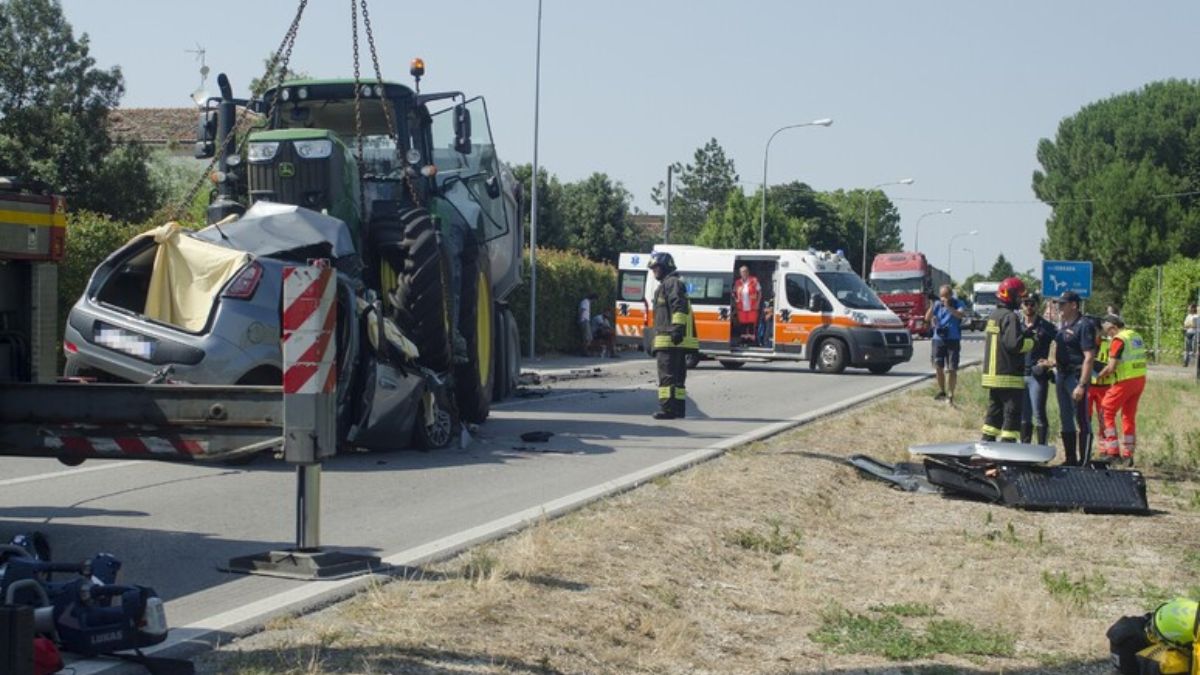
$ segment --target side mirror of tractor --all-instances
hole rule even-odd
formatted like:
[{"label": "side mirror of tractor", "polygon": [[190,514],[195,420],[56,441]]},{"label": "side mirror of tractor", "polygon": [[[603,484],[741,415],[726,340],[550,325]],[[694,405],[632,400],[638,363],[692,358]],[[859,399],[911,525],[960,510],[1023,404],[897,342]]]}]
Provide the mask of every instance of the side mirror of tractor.
[{"label": "side mirror of tractor", "polygon": [[214,109],[202,110],[199,116],[197,131],[197,140],[194,147],[194,158],[199,159],[211,158],[215,153],[215,140],[217,135],[218,119],[218,112]]},{"label": "side mirror of tractor", "polygon": [[453,114],[455,139],[454,144],[455,151],[461,154],[468,154],[472,151],[471,132],[471,116],[469,110],[464,103],[455,106]]}]

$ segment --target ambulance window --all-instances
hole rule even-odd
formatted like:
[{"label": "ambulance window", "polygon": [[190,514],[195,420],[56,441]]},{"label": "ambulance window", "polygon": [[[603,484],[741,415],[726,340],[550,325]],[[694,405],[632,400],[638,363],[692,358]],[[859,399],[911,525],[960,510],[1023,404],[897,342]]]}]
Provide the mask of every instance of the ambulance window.
[{"label": "ambulance window", "polygon": [[620,273],[619,288],[621,300],[629,302],[642,301],[645,296],[645,288],[647,272],[643,271],[636,271],[622,270]]},{"label": "ambulance window", "polygon": [[787,274],[785,283],[787,300],[789,305],[796,308],[806,308],[808,304],[808,293],[804,283],[806,279],[803,275],[791,274]]},{"label": "ambulance window", "polygon": [[693,303],[708,304],[725,304],[730,302],[732,287],[732,280],[729,275],[698,273],[681,273],[680,278],[684,285],[689,298]]}]

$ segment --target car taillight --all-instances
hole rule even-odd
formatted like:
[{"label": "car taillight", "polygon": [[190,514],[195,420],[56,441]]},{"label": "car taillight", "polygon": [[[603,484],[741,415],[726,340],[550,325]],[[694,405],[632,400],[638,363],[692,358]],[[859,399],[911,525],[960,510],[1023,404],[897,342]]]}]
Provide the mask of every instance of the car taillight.
[{"label": "car taillight", "polygon": [[262,277],[262,267],[256,260],[243,269],[227,286],[221,296],[228,298],[241,299],[252,299]]},{"label": "car taillight", "polygon": [[67,353],[74,354],[78,353],[78,349],[77,345],[71,342],[65,341],[63,343],[64,352]]}]

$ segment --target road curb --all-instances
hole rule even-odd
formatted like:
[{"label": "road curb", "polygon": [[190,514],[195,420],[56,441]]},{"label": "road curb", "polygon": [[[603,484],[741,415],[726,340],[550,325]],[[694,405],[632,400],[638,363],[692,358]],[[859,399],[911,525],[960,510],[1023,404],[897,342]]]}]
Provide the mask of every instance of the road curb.
[{"label": "road curb", "polygon": [[[592,487],[396,553],[382,560],[392,569],[381,573],[333,581],[309,581],[293,589],[208,618],[202,621],[172,629],[167,642],[142,652],[151,656],[187,659],[261,630],[271,620],[277,617],[309,613],[347,599],[362,591],[396,579],[407,568],[443,561],[475,546],[514,534],[532,525],[562,516],[604,499],[635,489],[657,478],[673,474],[718,457],[735,448],[771,437],[795,428],[845,411],[883,396],[917,386],[933,378],[933,372],[908,377],[830,405],[770,424]],[[138,665],[90,658],[66,664],[78,675],[131,675],[145,673]],[[961,365],[959,370],[977,365],[980,361],[972,360]]]}]

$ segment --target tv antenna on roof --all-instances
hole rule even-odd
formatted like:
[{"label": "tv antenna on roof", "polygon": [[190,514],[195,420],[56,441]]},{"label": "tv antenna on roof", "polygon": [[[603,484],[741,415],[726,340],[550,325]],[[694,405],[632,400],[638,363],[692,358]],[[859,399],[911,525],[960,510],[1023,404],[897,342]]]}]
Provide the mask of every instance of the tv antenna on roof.
[{"label": "tv antenna on roof", "polygon": [[201,64],[200,70],[201,80],[200,85],[191,95],[192,100],[198,105],[202,106],[209,97],[205,87],[206,80],[210,70],[205,61],[206,50],[198,43],[196,43],[196,48],[191,50],[185,50],[186,53],[191,53],[196,54],[196,58]]}]

